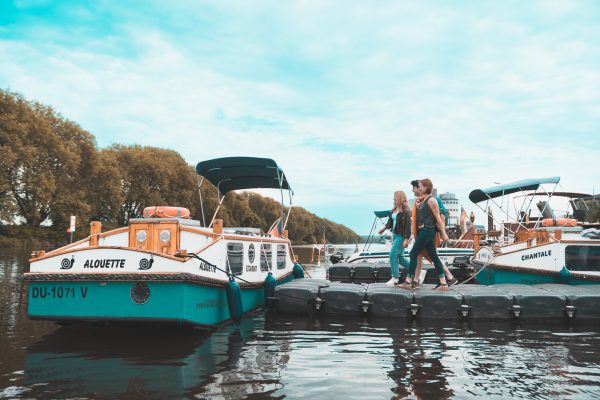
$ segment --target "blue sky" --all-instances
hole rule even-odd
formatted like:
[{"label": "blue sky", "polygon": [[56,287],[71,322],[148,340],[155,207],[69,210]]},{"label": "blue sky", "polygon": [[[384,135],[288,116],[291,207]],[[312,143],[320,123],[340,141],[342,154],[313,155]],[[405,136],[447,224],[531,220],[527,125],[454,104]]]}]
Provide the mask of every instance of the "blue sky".
[{"label": "blue sky", "polygon": [[152,145],[178,150],[190,164],[221,156],[244,155],[274,158],[283,167],[296,193],[295,204],[363,233],[369,230],[373,209],[387,208],[394,190],[410,191],[410,179],[428,176],[441,191],[456,192],[468,211],[475,208],[466,198],[471,189],[533,177],[561,176],[564,190],[590,192],[599,190],[600,120],[600,3],[593,1],[483,2],[479,1],[369,2],[327,1],[280,2],[210,1],[147,2],[89,1],[0,1],[0,86],[50,105],[94,135],[100,148],[115,143]]}]

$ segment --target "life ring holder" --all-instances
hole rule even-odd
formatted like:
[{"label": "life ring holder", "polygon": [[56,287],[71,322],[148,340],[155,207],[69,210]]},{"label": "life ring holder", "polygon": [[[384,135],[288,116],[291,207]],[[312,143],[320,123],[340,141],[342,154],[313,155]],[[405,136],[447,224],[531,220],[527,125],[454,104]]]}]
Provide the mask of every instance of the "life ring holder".
[{"label": "life ring holder", "polygon": [[331,244],[327,244],[324,246],[324,250],[325,254],[330,255],[332,255],[336,253],[337,252],[337,248],[335,245]]}]

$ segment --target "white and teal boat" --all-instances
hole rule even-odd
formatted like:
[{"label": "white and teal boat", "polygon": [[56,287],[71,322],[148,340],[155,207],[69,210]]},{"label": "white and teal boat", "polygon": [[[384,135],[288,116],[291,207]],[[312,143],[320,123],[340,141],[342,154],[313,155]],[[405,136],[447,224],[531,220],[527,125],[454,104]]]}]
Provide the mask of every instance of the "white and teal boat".
[{"label": "white and teal boat", "polygon": [[25,274],[28,285],[28,313],[30,318],[60,321],[143,321],[169,322],[213,327],[263,306],[276,285],[293,279],[293,274],[302,275],[300,266],[295,261],[285,228],[289,213],[285,217],[282,206],[281,216],[267,233],[261,233],[259,229],[237,228],[224,228],[221,220],[215,218],[226,193],[241,189],[264,188],[278,189],[289,193],[290,207],[293,193],[283,172],[272,159],[246,157],[231,157],[199,162],[196,168],[199,189],[205,179],[217,187],[219,204],[209,224],[190,219],[187,209],[171,207],[147,207],[142,218],[130,219],[128,227],[102,232],[100,222],[92,222],[90,234],[87,238],[49,252],[34,252],[30,261],[30,272]]},{"label": "white and teal boat", "polygon": [[[509,221],[501,222],[498,229],[490,229],[484,234],[474,234],[474,263],[477,282],[483,284],[500,284],[507,283],[536,284],[540,283],[595,284],[600,283],[600,222],[590,222],[594,217],[594,209],[597,209],[600,196],[554,191],[560,180],[559,176],[540,179],[530,179],[473,191],[469,195],[470,200],[488,213],[491,206],[501,211]],[[567,198],[572,211],[561,217],[556,215],[550,204],[551,199]],[[535,202],[539,211],[532,214],[532,202],[541,196],[545,199]],[[479,205],[485,203],[484,208]]]},{"label": "white and teal boat", "polygon": [[[384,225],[390,213],[390,210],[374,211],[375,217],[366,242],[360,250],[357,247],[355,252],[346,258],[338,256],[335,262],[354,263],[389,263],[389,254],[391,246],[391,240],[386,240],[385,243],[374,243],[375,239],[375,234],[378,223]],[[469,259],[473,257],[473,241],[462,237],[457,240],[452,240],[448,246],[437,248],[437,253],[441,261],[447,265],[451,265],[457,257]],[[404,252],[404,256],[408,258],[411,249],[414,243],[412,239]]]}]

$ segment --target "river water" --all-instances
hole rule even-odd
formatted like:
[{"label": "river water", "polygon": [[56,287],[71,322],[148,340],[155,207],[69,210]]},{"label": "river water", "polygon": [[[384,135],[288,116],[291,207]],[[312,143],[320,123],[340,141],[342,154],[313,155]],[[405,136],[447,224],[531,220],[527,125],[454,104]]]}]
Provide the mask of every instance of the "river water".
[{"label": "river water", "polygon": [[[600,398],[600,324],[582,325],[515,324],[419,323],[392,320],[376,321],[357,319],[316,319],[259,313],[211,332],[150,326],[127,327],[109,326],[60,326],[47,322],[29,321],[26,315],[26,295],[21,275],[27,268],[27,252],[9,252],[2,250],[0,257],[0,398],[136,398],[261,399],[265,398],[316,399],[467,398],[475,397],[543,399],[566,398]],[[310,265],[306,268],[313,277],[325,277],[325,266]]]}]

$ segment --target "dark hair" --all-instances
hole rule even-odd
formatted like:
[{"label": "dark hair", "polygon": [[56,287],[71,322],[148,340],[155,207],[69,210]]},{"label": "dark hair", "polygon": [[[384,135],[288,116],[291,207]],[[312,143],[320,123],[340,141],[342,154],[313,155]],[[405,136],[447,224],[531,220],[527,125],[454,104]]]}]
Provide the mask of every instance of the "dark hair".
[{"label": "dark hair", "polygon": [[413,180],[409,183],[411,183],[412,187],[418,187],[419,181],[420,180]]},{"label": "dark hair", "polygon": [[420,180],[421,185],[425,188],[425,193],[427,194],[431,194],[433,190],[433,186],[431,180],[426,178]]}]

